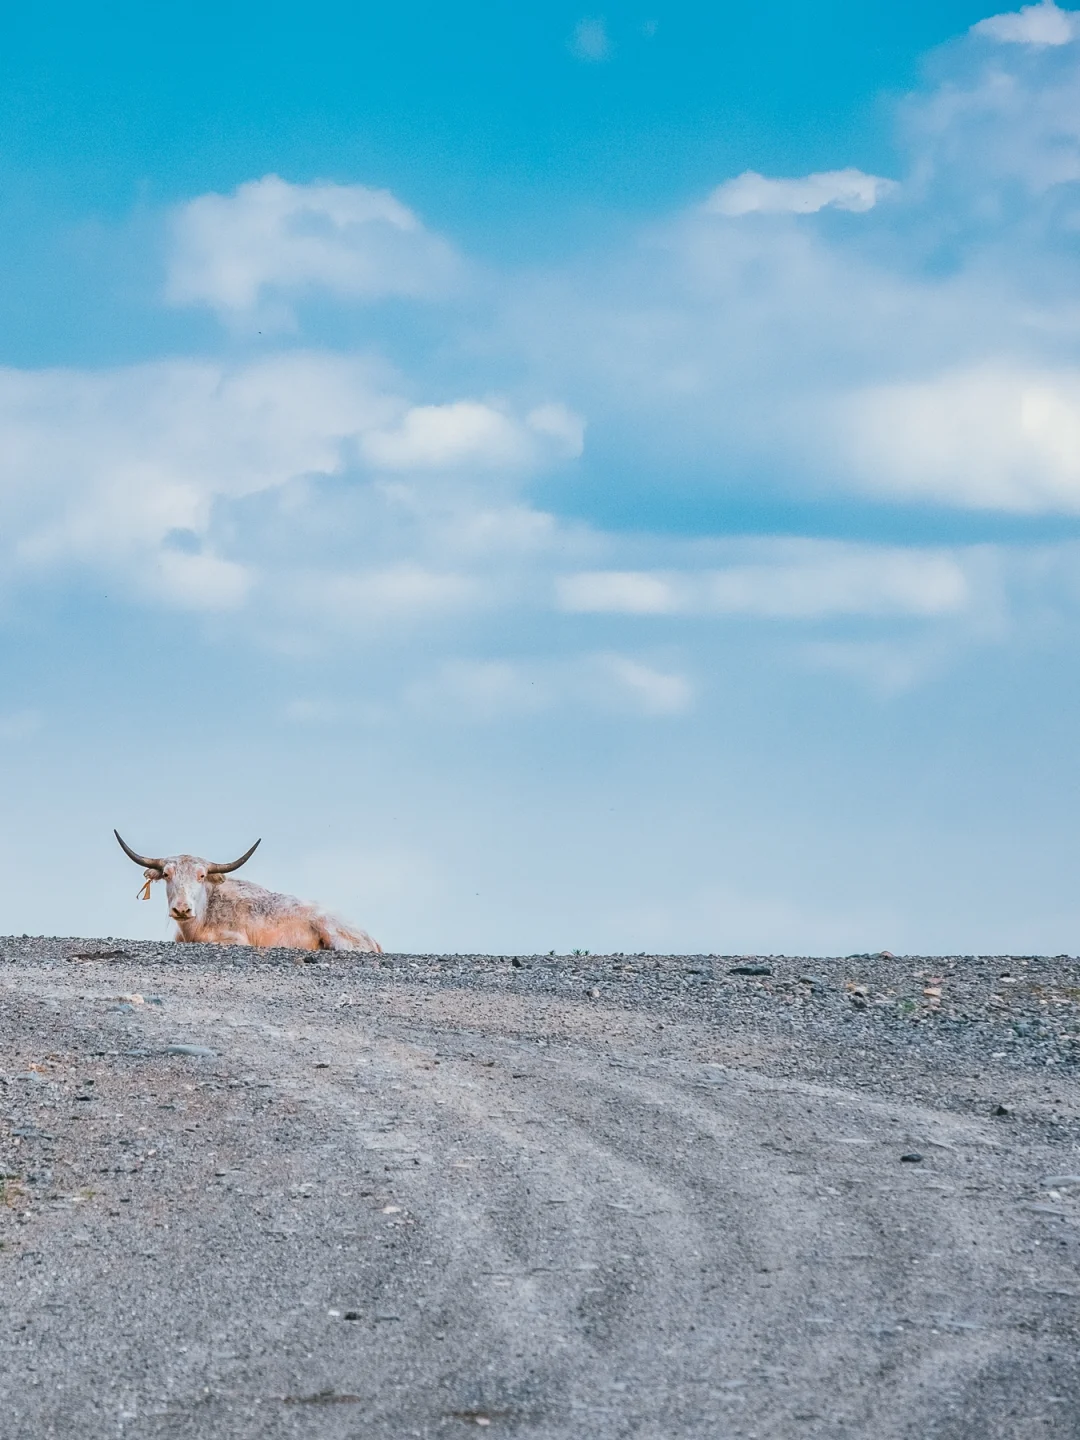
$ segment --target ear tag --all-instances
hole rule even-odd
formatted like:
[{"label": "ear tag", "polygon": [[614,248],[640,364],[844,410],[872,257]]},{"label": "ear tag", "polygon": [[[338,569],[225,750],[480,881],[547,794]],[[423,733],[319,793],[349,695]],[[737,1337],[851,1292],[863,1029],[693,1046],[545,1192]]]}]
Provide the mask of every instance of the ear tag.
[{"label": "ear tag", "polygon": [[145,901],[149,900],[151,896],[151,887],[153,882],[151,879],[147,879],[137,897]]}]

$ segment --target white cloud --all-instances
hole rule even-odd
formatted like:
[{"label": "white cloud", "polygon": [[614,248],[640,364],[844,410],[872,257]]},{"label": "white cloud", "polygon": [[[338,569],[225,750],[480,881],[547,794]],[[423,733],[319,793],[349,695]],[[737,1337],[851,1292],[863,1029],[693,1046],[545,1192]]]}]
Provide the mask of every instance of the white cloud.
[{"label": "white cloud", "polygon": [[259,310],[268,294],[278,302],[259,317],[263,323],[291,323],[291,316],[282,299],[315,289],[356,301],[372,301],[391,296],[427,297],[446,292],[460,268],[449,246],[424,228],[415,215],[387,191],[325,183],[295,185],[270,175],[239,186],[231,195],[206,194],[180,206],[174,214],[165,297],[175,305],[206,305],[226,315],[240,316]]},{"label": "white cloud", "polygon": [[584,419],[561,403],[547,403],[531,410],[525,417],[525,423],[534,433],[552,442],[561,458],[576,458],[583,452],[586,425]]},{"label": "white cloud", "polygon": [[771,179],[750,170],[716,188],[702,206],[706,213],[738,218],[751,213],[774,214],[811,214],[828,207],[857,212],[868,212],[884,197],[896,188],[896,182],[850,168],[841,170],[817,173],[798,179]]},{"label": "white cloud", "polygon": [[[581,423],[556,403],[531,409],[520,419],[511,410],[468,400],[440,406],[411,406],[394,390],[394,377],[370,361],[334,355],[294,352],[248,363],[168,362],[104,371],[0,371],[0,557],[10,579],[40,577],[77,568],[119,576],[131,591],[186,609],[237,610],[260,595],[260,610],[294,590],[311,617],[403,616],[473,607],[483,589],[480,579],[455,572],[458,556],[474,568],[542,550],[552,542],[553,521],[505,492],[531,469],[580,449]],[[337,504],[356,533],[342,533],[318,492],[330,478],[351,477]],[[230,519],[237,506],[264,498],[259,533]],[[350,540],[363,567],[347,563]],[[393,471],[393,482],[376,483],[374,476]],[[317,571],[304,545],[321,554]]]},{"label": "white cloud", "polygon": [[858,482],[867,489],[971,507],[1019,512],[1080,511],[1080,370],[1042,371],[986,363],[926,379],[868,387],[855,391],[838,405],[837,425],[846,460]]},{"label": "white cloud", "polygon": [[616,571],[593,571],[561,576],[556,578],[556,592],[559,608],[569,613],[600,613],[645,615],[674,613],[684,608],[677,584],[669,577],[651,573]]},{"label": "white cloud", "polygon": [[555,581],[559,608],[576,613],[654,615],[743,615],[785,620],[814,620],[845,615],[933,617],[958,613],[971,602],[971,584],[961,554],[946,551],[801,540],[744,543],[749,562],[715,570],[675,573],[600,571],[561,576]]},{"label": "white cloud", "polygon": [[611,52],[611,44],[604,20],[596,18],[586,18],[579,21],[575,27],[569,43],[570,52],[579,60],[595,63],[609,59]]},{"label": "white cloud", "polygon": [[622,655],[612,654],[599,658],[600,674],[609,681],[617,699],[625,701],[645,715],[659,717],[681,715],[691,708],[694,697],[694,687],[686,677],[676,672],[664,671]]},{"label": "white cloud", "polygon": [[340,471],[348,442],[403,408],[399,399],[381,390],[377,369],[368,362],[300,353],[235,367],[209,362],[165,362],[108,371],[0,371],[0,554],[23,573],[73,565],[124,572],[171,603],[229,607],[239,602],[248,581],[226,557],[177,551],[167,543],[177,531],[187,534],[195,551],[207,546],[215,503],[280,487],[297,475]]},{"label": "white cloud", "polygon": [[[528,483],[581,454],[587,413],[591,463],[576,470],[573,514],[586,517],[601,486],[605,509],[618,487],[696,489],[709,505],[751,485],[772,505],[858,490],[865,496],[1011,511],[1076,511],[1080,489],[1080,375],[1070,364],[1076,329],[1073,242],[1080,212],[1080,71],[1072,50],[992,50],[978,37],[949,48],[936,86],[907,106],[912,162],[896,204],[878,205],[895,183],[851,168],[780,180],[748,172],[612,250],[574,265],[474,278],[469,315],[441,311],[446,343],[422,359],[425,385],[354,357],[299,352],[246,362],[171,362],[96,373],[0,371],[0,559],[16,578],[88,567],[121,577],[130,593],[184,608],[217,610],[299,649],[303,627],[357,645],[420,622],[483,631],[491,650],[529,613],[528,653],[568,614],[610,616],[620,646],[650,617],[736,617],[809,626],[849,619],[915,619],[961,630],[988,595],[982,560],[963,549],[772,540],[692,546],[658,535],[610,534],[531,504]],[[224,195],[203,195],[175,212],[169,297],[249,318],[314,288],[347,298],[443,294],[461,264],[393,195],[359,186],[293,185],[269,176]],[[511,657],[445,675],[444,689],[491,711],[575,694],[591,705],[687,704],[691,683],[665,657],[520,667]],[[1020,13],[1029,34],[1063,14],[1044,6]],[[856,227],[816,218],[828,208],[865,212]],[[552,511],[565,474],[542,490]],[[468,389],[445,384],[467,367]]]},{"label": "white cloud", "polygon": [[799,650],[800,657],[807,668],[845,676],[860,682],[877,695],[887,698],[908,692],[940,671],[951,657],[954,648],[936,638],[899,638],[821,640],[807,641]]},{"label": "white cloud", "polygon": [[489,404],[463,400],[448,404],[419,406],[410,409],[394,428],[370,432],[363,440],[363,452],[372,465],[383,470],[453,469],[465,466],[514,468],[536,464],[547,458],[572,458],[581,453],[584,424],[562,406],[549,405],[530,412],[523,424]]},{"label": "white cloud", "polygon": [[706,604],[717,612],[794,619],[815,619],[838,615],[895,615],[928,617],[954,613],[963,608],[970,598],[968,581],[958,560],[947,553],[879,546],[865,546],[804,542],[790,560],[780,563],[737,566],[710,576],[705,587]]},{"label": "white cloud", "polygon": [[491,721],[547,709],[558,701],[558,680],[541,666],[530,666],[510,660],[472,660],[452,659],[444,662],[430,675],[413,683],[407,690],[406,700],[410,707],[422,713],[457,720]]},{"label": "white cloud", "polygon": [[1080,32],[1077,12],[1061,10],[1052,0],[1042,0],[1042,3],[1022,7],[1018,12],[1003,13],[977,22],[972,28],[972,33],[1003,43],[1018,43],[1045,46],[1059,46],[1072,42]]},{"label": "white cloud", "polygon": [[163,600],[182,609],[207,610],[222,610],[238,608],[246,599],[251,589],[253,578],[247,567],[211,554],[189,554],[177,551],[164,550],[155,556],[148,574],[149,588]]},{"label": "white cloud", "polygon": [[[978,37],[962,39],[935,58],[936,83],[906,100],[900,116],[910,160],[894,203],[877,205],[850,228],[826,224],[812,212],[829,204],[868,205],[884,193],[879,178],[851,170],[782,181],[749,174],[720,187],[709,201],[659,222],[601,257],[508,286],[501,335],[507,354],[524,355],[533,373],[590,417],[590,470],[656,475],[655,495],[670,479],[712,499],[748,482],[774,496],[822,496],[851,488],[932,504],[1070,511],[1074,509],[1070,372],[1080,320],[1074,239],[1080,226],[1080,47],[992,47]],[[1027,373],[1042,395],[1025,404],[1022,423],[1008,393],[969,405],[968,387],[954,387],[958,412],[932,400],[944,378],[995,367]]]},{"label": "white cloud", "polygon": [[434,571],[407,559],[391,566],[352,573],[310,574],[295,576],[289,585],[288,604],[290,611],[317,616],[323,625],[342,630],[364,629],[377,622],[436,615],[440,617],[474,608],[483,601],[484,590],[481,582],[472,576]]},{"label": "white cloud", "polygon": [[568,708],[581,709],[646,718],[678,716],[690,709],[694,699],[694,686],[686,676],[616,651],[562,656],[540,660],[492,659],[450,659],[408,687],[405,700],[415,710],[452,719],[486,722]]}]

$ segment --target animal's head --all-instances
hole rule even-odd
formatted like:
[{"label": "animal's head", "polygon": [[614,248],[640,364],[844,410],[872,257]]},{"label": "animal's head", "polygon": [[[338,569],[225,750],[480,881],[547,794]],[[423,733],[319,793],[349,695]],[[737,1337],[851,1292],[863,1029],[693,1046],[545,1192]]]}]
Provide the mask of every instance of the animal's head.
[{"label": "animal's head", "polygon": [[221,883],[224,876],[244,865],[261,842],[257,840],[254,845],[238,859],[226,864],[216,864],[195,856],[184,854],[155,858],[140,855],[132,850],[114,829],[118,842],[131,860],[143,867],[148,889],[151,883],[164,879],[166,883],[169,914],[177,922],[200,921],[205,917],[211,886]]}]

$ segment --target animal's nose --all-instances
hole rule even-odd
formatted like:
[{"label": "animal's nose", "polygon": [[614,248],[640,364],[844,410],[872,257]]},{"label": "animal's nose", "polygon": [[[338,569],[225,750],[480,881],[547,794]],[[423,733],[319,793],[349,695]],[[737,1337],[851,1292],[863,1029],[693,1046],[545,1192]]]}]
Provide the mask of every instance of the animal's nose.
[{"label": "animal's nose", "polygon": [[179,920],[191,917],[191,910],[187,907],[173,906],[170,911],[171,917]]}]

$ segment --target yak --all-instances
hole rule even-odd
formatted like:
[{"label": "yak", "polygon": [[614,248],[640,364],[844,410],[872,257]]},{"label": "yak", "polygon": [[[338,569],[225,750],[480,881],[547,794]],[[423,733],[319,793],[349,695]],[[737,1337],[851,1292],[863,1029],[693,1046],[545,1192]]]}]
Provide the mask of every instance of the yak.
[{"label": "yak", "polygon": [[382,947],[364,931],[349,926],[314,905],[243,880],[226,878],[248,861],[261,841],[257,840],[238,860],[218,865],[187,853],[157,858],[137,854],[114,829],[115,837],[129,858],[144,869],[143,899],[149,899],[151,884],[165,880],[170,917],[177,922],[177,941],[316,950],[348,950],[382,954]]}]

